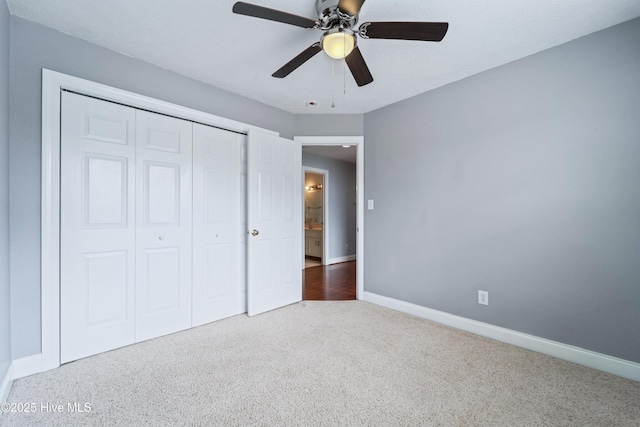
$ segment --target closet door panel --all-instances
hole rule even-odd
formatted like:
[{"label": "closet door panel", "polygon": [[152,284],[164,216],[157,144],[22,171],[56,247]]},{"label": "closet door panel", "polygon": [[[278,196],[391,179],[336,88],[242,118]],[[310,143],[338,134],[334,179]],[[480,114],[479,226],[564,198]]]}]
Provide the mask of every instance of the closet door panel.
[{"label": "closet door panel", "polygon": [[191,296],[192,276],[191,271],[192,217],[192,124],[187,121],[143,111],[136,111],[136,118],[136,203],[136,342],[191,328]]},{"label": "closet door panel", "polygon": [[238,194],[240,195],[239,206],[241,215],[236,220],[236,234],[239,240],[239,246],[236,252],[241,265],[238,271],[241,288],[237,296],[237,303],[240,308],[241,313],[247,313],[248,282],[247,277],[247,264],[248,260],[247,255],[248,235],[247,230],[248,230],[247,191],[247,137],[243,136],[241,141],[240,158],[240,186]]},{"label": "closet door panel", "polygon": [[135,338],[135,187],[135,109],[67,92],[62,92],[61,138],[61,279],[60,292],[61,362],[64,363],[133,343]]},{"label": "closet door panel", "polygon": [[241,205],[241,200],[245,193],[241,187],[240,172],[240,155],[244,136],[204,125],[194,124],[193,144],[194,156],[193,174],[194,214],[193,270],[194,274],[193,289],[193,326],[199,325],[245,312],[244,297],[246,287],[240,272],[244,265],[240,255],[238,227],[245,215]]}]

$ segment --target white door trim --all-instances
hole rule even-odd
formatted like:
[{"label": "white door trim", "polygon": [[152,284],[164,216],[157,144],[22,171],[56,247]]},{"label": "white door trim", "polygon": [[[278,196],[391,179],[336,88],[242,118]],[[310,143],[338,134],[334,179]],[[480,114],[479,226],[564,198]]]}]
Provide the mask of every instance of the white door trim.
[{"label": "white door trim", "polygon": [[364,298],[364,195],[364,136],[297,136],[293,139],[300,142],[303,147],[308,145],[323,146],[332,146],[355,145],[357,149],[356,172],[357,199],[356,240],[356,297],[359,301]]},{"label": "white door trim", "polygon": [[60,220],[60,95],[62,90],[68,90],[82,94],[143,109],[238,132],[246,133],[251,129],[275,135],[279,133],[181,106],[46,69],[42,69],[42,153],[41,212],[41,351],[38,366],[33,365],[29,372],[24,372],[22,376],[44,371],[60,366],[60,328],[59,311],[60,294],[59,290],[60,262],[60,232],[59,228]]},{"label": "white door trim", "polygon": [[[328,256],[330,220],[329,215],[329,193],[330,189],[329,180],[329,170],[321,169],[305,166],[303,164],[302,171],[302,183],[304,188],[305,180],[305,173],[308,172],[316,174],[323,175],[323,218],[322,241],[323,245],[322,258],[322,265],[329,265],[329,258]],[[304,264],[305,254],[304,246],[305,244],[304,240],[305,232],[305,213],[303,208],[303,255],[302,257],[303,261],[302,265],[304,270],[305,262]],[[304,199],[304,190],[303,191],[303,198],[302,202],[304,207],[305,202]]]}]

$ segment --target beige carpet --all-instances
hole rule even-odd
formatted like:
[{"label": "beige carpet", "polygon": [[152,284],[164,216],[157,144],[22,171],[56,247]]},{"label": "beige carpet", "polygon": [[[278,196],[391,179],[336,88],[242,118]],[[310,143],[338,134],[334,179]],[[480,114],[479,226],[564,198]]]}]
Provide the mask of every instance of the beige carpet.
[{"label": "beige carpet", "polygon": [[[15,381],[8,401],[63,404],[65,413],[10,413],[0,416],[0,425],[92,426],[103,425],[280,425],[313,426],[318,425],[483,426],[640,426],[640,383],[624,379],[460,331],[360,301],[323,302],[307,301],[252,318],[243,315],[67,364],[58,369]],[[67,403],[90,403],[90,412],[72,414],[66,412]]]}]

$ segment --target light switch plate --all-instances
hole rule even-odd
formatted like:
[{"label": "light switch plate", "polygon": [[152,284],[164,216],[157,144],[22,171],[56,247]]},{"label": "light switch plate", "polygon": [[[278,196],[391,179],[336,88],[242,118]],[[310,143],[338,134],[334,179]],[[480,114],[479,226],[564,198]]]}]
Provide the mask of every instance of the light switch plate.
[{"label": "light switch plate", "polygon": [[374,208],[374,201],[373,199],[369,199],[368,202],[368,210],[373,210]]}]

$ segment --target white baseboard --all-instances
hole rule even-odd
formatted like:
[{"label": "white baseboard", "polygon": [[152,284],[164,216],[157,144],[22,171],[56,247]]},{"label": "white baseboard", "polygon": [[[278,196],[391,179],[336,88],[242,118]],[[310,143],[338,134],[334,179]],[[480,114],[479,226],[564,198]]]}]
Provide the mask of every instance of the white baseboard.
[{"label": "white baseboard", "polygon": [[364,301],[372,303],[396,310],[479,335],[558,358],[636,381],[640,381],[640,364],[573,346],[481,322],[454,315],[422,306],[364,291]]},{"label": "white baseboard", "polygon": [[13,361],[14,375],[14,379],[18,379],[48,370],[43,366],[43,361],[42,354],[40,353],[34,355],[21,358]]},{"label": "white baseboard", "polygon": [[0,380],[0,403],[8,402],[7,401],[14,377],[14,372],[13,363],[10,363],[8,368],[4,374],[4,375]]},{"label": "white baseboard", "polygon": [[340,263],[352,261],[356,261],[356,255],[354,254],[355,255],[350,255],[341,257],[333,258],[328,259],[327,264],[325,265],[330,265]]}]

